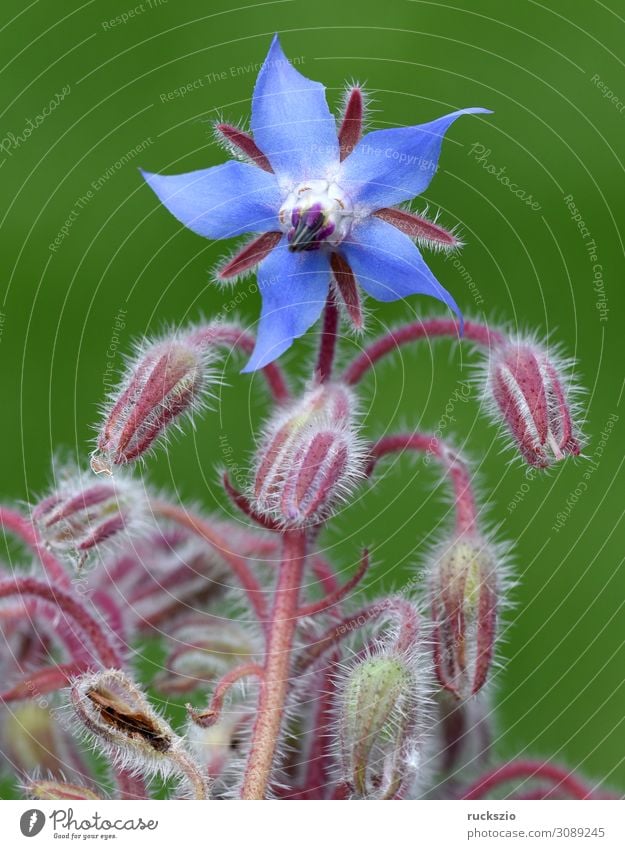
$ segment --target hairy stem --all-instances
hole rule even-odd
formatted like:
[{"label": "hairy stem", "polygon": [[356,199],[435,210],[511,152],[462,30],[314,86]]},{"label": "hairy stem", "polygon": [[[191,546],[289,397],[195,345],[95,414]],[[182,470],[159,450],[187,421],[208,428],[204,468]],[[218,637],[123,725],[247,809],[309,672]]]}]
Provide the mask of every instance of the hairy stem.
[{"label": "hairy stem", "polygon": [[283,538],[283,549],[276,590],[273,612],[267,639],[267,651],[251,748],[241,793],[242,799],[262,799],[266,797],[282,725],[291,668],[291,655],[297,620],[298,603],[306,555],[306,532],[299,530],[285,531]]},{"label": "hairy stem", "polygon": [[0,510],[0,523],[5,531],[10,531],[32,550],[39,560],[50,581],[67,589],[70,585],[70,579],[62,564],[45,546],[40,539],[32,523],[25,518],[22,514],[10,508],[2,506]]},{"label": "hairy stem", "polygon": [[[456,320],[434,318],[405,325],[378,338],[350,363],[343,376],[346,383],[353,385],[359,382],[362,378],[381,358],[398,349],[400,345],[423,339],[442,337],[458,338],[459,329]],[[464,327],[464,338],[486,348],[496,347],[504,341],[504,336],[482,324],[466,321]]]},{"label": "hairy stem", "polygon": [[533,761],[514,761],[499,767],[484,775],[465,790],[462,796],[464,800],[481,799],[489,792],[498,788],[503,784],[513,781],[540,780],[547,780],[557,787],[567,791],[576,799],[585,799],[592,798],[592,791],[583,784],[570,772],[562,768],[547,762]]},{"label": "hairy stem", "polygon": [[213,725],[219,720],[223,707],[224,699],[234,684],[247,677],[256,677],[262,680],[264,673],[263,668],[253,663],[248,663],[232,669],[221,678],[214,689],[208,708],[200,711],[187,704],[187,711],[192,721],[202,727],[209,727]]},{"label": "hairy stem", "polygon": [[111,643],[107,635],[102,629],[99,624],[91,615],[76,599],[67,593],[56,589],[42,582],[30,577],[16,577],[0,581],[0,599],[16,596],[31,596],[52,604],[58,609],[60,615],[71,620],[94,647],[102,664],[109,667],[120,668],[124,666],[121,656]]},{"label": "hairy stem", "polygon": [[[217,323],[198,328],[193,334],[191,338],[199,343],[225,346],[229,348],[237,348],[249,355],[254,350],[255,342],[254,336],[243,329],[234,325]],[[287,400],[290,396],[288,385],[284,373],[279,365],[273,362],[263,368],[262,372],[275,401],[280,402]]]},{"label": "hairy stem", "polygon": [[409,450],[433,457],[443,466],[453,488],[456,520],[456,532],[460,534],[474,532],[477,525],[477,508],[469,473],[465,464],[452,448],[433,435],[415,432],[416,433],[395,434],[383,437],[372,445],[367,473],[371,474],[377,463],[384,456]]},{"label": "hairy stem", "polygon": [[255,577],[249,568],[244,558],[230,549],[225,539],[207,522],[185,509],[162,501],[151,501],[152,512],[158,516],[168,519],[188,529],[208,543],[215,549],[231,569],[247,596],[260,622],[266,622],[267,616],[264,593]]}]

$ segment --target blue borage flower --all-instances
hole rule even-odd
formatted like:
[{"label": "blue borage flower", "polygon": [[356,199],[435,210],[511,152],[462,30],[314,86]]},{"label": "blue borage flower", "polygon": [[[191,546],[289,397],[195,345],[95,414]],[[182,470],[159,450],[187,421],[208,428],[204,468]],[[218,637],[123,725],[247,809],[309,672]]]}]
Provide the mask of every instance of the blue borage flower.
[{"label": "blue borage flower", "polygon": [[288,62],[276,35],[253,90],[251,135],[224,123],[216,126],[232,148],[244,154],[246,161],[230,161],[222,165],[171,177],[143,172],[143,176],[168,210],[189,229],[210,239],[224,239],[251,233],[259,234],[217,272],[224,281],[256,266],[262,307],[255,350],[243,371],[252,372],[277,358],[314,324],[326,302],[332,279],[355,325],[363,324],[356,281],[373,299],[390,302],[414,294],[427,294],[445,303],[462,319],[458,305],[429,270],[414,240],[448,248],[458,243],[454,236],[436,224],[395,207],[425,192],[436,170],[444,134],[456,118],[464,114],[490,112],[479,107],[460,110],[423,125],[373,131],[360,139],[363,105],[359,87],[352,88],[339,132],[326,100],[324,86],[303,76]]}]

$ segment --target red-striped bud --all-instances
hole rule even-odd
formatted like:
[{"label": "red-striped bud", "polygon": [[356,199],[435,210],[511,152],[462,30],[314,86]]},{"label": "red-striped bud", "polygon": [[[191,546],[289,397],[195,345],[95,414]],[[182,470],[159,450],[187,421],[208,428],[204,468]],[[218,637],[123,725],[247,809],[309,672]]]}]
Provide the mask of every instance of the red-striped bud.
[{"label": "red-striped bud", "polygon": [[32,508],[32,517],[42,538],[50,548],[73,558],[79,567],[83,565],[90,551],[123,535],[138,533],[147,514],[145,494],[141,486],[128,478],[118,477],[114,480],[96,481],[90,476],[85,478],[79,472],[63,471],[55,491]]},{"label": "red-striped bud", "polygon": [[504,421],[520,452],[529,465],[540,468],[545,468],[569,455],[577,456],[580,452],[580,441],[573,422],[571,396],[574,392],[569,381],[564,379],[562,364],[542,347],[531,341],[520,340],[504,344],[494,350],[489,366],[488,385],[497,418]]},{"label": "red-striped bud", "polygon": [[499,602],[500,584],[495,554],[489,545],[479,537],[462,538],[454,541],[436,556],[430,569],[429,588],[433,626],[433,643],[435,672],[442,686],[459,698],[467,698],[477,693],[486,682],[494,652]]},{"label": "red-striped bud", "polygon": [[288,525],[302,525],[326,518],[338,500],[350,493],[364,472],[363,450],[354,423],[354,399],[349,389],[339,383],[314,387],[286,410],[274,417],[268,424],[262,445],[258,453],[253,497],[256,510]]},{"label": "red-striped bud", "polygon": [[202,406],[208,386],[215,375],[210,367],[212,359],[211,349],[199,341],[196,334],[191,331],[185,334],[175,335],[160,341],[145,344],[139,348],[137,355],[128,364],[122,384],[112,396],[97,442],[97,449],[92,458],[91,466],[94,472],[111,474],[113,467],[133,462],[146,453],[165,432],[184,415],[191,415]]}]

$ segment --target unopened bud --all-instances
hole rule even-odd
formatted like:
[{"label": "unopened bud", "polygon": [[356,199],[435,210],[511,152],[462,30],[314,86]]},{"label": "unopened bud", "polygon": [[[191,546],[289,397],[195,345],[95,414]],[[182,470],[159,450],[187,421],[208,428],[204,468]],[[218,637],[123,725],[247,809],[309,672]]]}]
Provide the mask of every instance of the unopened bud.
[{"label": "unopened bud", "polygon": [[259,650],[250,634],[237,622],[206,615],[198,616],[189,621],[185,621],[171,633],[170,638],[175,647],[164,664],[165,671],[158,676],[154,683],[156,689],[169,695],[173,695],[191,692],[203,684],[215,682],[235,666],[251,662]]},{"label": "unopened bud", "polygon": [[129,535],[138,531],[147,515],[145,494],[141,486],[126,478],[94,482],[92,477],[84,478],[78,473],[62,472],[56,491],[32,508],[32,517],[42,538],[48,546],[60,553],[72,556],[79,566],[83,565],[90,551],[124,532]]},{"label": "unopened bud", "polygon": [[186,414],[192,414],[201,407],[209,385],[216,375],[210,367],[213,355],[209,347],[200,343],[192,333],[189,333],[146,344],[128,365],[125,378],[119,388],[113,395],[97,440],[97,449],[92,458],[91,466],[95,473],[112,473],[113,467],[133,462],[146,453],[153,445],[156,439]]},{"label": "unopened bud", "polygon": [[442,686],[459,698],[466,698],[479,692],[485,683],[491,666],[495,646],[500,588],[496,557],[489,544],[479,537],[457,539],[435,557],[430,570],[429,587],[433,627],[434,668]]},{"label": "unopened bud", "polygon": [[200,799],[208,798],[209,790],[205,776],[187,751],[183,741],[152,707],[146,697],[125,673],[119,670],[111,669],[79,677],[72,685],[71,700],[78,717],[86,730],[104,751],[115,759],[122,768],[167,776],[173,772],[183,777],[194,797]]},{"label": "unopened bud", "polygon": [[310,390],[299,400],[268,422],[264,440],[258,453],[254,491],[254,503],[257,511],[289,525],[301,525],[325,519],[338,500],[350,493],[364,472],[363,450],[354,423],[354,399],[349,389],[339,384],[324,384]]},{"label": "unopened bud", "polygon": [[68,801],[87,800],[98,801],[104,798],[84,785],[74,784],[58,780],[50,779],[48,780],[34,780],[28,783],[25,788],[25,792],[28,798],[35,800],[50,801]]},{"label": "unopened bud", "polygon": [[412,660],[397,652],[390,650],[358,661],[349,672],[339,691],[339,734],[343,777],[357,797],[389,799],[398,796],[413,777],[419,766],[419,734],[420,712],[419,685]]},{"label": "unopened bud", "polygon": [[563,378],[562,365],[543,348],[531,341],[515,341],[503,345],[493,352],[489,366],[488,385],[497,418],[504,421],[524,459],[534,467],[545,468],[569,455],[578,456],[581,448],[572,417],[571,388]]}]

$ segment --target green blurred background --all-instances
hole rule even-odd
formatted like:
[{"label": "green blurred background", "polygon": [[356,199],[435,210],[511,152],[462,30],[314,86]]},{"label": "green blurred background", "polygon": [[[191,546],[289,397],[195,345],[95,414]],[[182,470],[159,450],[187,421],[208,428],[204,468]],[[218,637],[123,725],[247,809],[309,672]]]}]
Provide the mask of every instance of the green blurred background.
[{"label": "green blurred background", "polygon": [[[61,448],[80,459],[86,456],[107,382],[136,337],[216,313],[234,295],[211,284],[210,268],[225,249],[182,229],[142,183],[137,167],[172,173],[218,164],[225,157],[212,138],[212,120],[247,118],[255,75],[275,30],[303,73],[326,84],[332,106],[338,106],[345,80],[363,81],[371,92],[373,128],[423,122],[466,105],[493,108],[493,116],[463,118],[449,132],[438,173],[424,198],[448,226],[459,224],[467,246],[454,260],[435,253],[427,261],[468,314],[551,335],[579,362],[578,375],[586,388],[588,459],[563,464],[550,474],[527,477],[483,414],[478,391],[452,405],[455,422],[443,428],[476,462],[491,523],[513,544],[515,589],[492,693],[498,702],[497,750],[503,758],[520,754],[556,758],[620,792],[625,791],[625,688],[622,437],[623,339],[623,245],[618,226],[625,216],[621,153],[625,126],[624,18],[617,0],[540,4],[532,0],[452,2],[285,0],[231,8],[222,0],[163,0],[24,3],[4,0],[0,17],[2,103],[0,137],[2,295],[0,316],[2,497],[8,501],[36,498],[50,478],[50,457]],[[413,461],[386,467],[383,478],[340,516],[324,542],[342,567],[351,567],[358,545],[371,544],[376,562],[369,589],[401,587],[449,525],[448,508],[434,470]],[[253,431],[267,408],[261,379],[240,375],[234,362],[217,409],[148,465],[150,479],[212,509],[222,503],[214,468],[225,460],[218,439],[225,434],[241,467],[248,463]],[[362,386],[368,434],[407,425],[434,429],[477,360],[468,345],[440,344],[407,349]],[[418,297],[405,304],[369,304],[370,335],[404,318],[437,312],[436,304]],[[304,377],[315,340],[315,332],[283,358],[294,374]],[[592,476],[561,530],[553,527],[593,460]],[[59,106],[15,148],[9,137],[17,138],[56,96]],[[238,313],[252,323],[259,311],[257,294],[244,298]],[[571,194],[590,235],[580,234],[565,200]],[[595,451],[610,416],[616,422],[601,458]],[[518,197],[496,177],[504,173],[520,188]],[[69,217],[72,223],[53,251],[51,246]],[[595,239],[598,260],[591,261],[586,243]],[[361,343],[349,337],[345,357]],[[170,94],[192,84],[185,97]],[[135,9],[126,22],[113,20]]]}]

